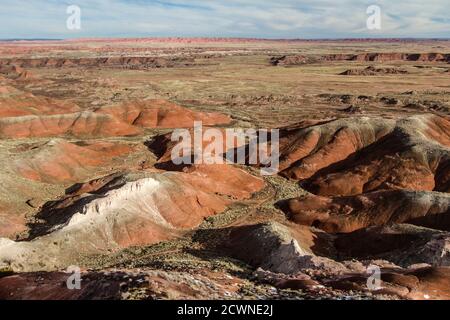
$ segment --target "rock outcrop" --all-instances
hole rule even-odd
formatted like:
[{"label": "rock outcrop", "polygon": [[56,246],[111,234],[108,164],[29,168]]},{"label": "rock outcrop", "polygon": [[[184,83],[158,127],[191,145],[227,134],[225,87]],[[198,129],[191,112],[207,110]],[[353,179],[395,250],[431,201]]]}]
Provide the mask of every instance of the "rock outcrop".
[{"label": "rock outcrop", "polygon": [[426,264],[437,267],[443,266],[450,267],[450,233],[448,232],[405,224],[385,224],[387,225],[366,228],[355,231],[351,233],[341,234],[335,239],[334,244],[340,260],[352,259],[363,260],[386,260],[405,268],[420,264]]},{"label": "rock outcrop", "polygon": [[400,74],[406,74],[409,72],[405,70],[397,68],[389,68],[383,67],[379,68],[372,66],[370,66],[364,69],[350,69],[340,73],[340,75],[361,76],[372,76],[381,75]]},{"label": "rock outcrop", "polygon": [[[290,274],[295,274],[308,269],[313,270],[336,274],[348,271],[345,266],[326,257],[318,255],[321,253],[320,245],[326,247],[328,239],[319,232],[314,232],[309,228],[294,226],[288,226],[274,222],[270,223],[246,226],[236,227],[231,230],[226,242],[220,247],[234,257],[246,262],[255,267],[259,267],[265,270],[277,273]],[[241,245],[245,242],[245,246]],[[321,249],[326,251],[326,248]]]}]

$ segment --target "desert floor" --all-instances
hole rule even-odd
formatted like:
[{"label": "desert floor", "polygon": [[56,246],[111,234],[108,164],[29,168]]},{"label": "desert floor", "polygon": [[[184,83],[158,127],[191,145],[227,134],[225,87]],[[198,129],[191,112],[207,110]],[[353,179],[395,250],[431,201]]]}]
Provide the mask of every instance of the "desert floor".
[{"label": "desert floor", "polygon": [[[84,40],[0,42],[0,299],[422,299],[450,299],[450,41],[281,41],[238,39],[88,39]],[[170,133],[177,128],[190,128],[199,120],[209,128],[280,129],[280,171],[274,176],[261,176],[258,164],[172,166],[169,161],[172,148]],[[69,265],[81,268],[83,282],[80,290],[65,289]],[[380,284],[372,288],[373,270],[380,270]]]}]

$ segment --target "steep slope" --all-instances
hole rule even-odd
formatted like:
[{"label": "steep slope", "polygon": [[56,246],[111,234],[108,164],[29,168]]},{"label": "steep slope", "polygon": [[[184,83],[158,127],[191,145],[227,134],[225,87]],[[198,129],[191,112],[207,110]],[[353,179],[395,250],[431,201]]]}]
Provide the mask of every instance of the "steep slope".
[{"label": "steep slope", "polygon": [[303,186],[308,190],[319,195],[351,195],[383,189],[405,189],[423,191],[434,191],[449,192],[450,132],[450,120],[442,117],[429,115],[411,117],[397,121],[395,129],[390,133],[375,143],[359,150],[341,161],[315,173]]}]

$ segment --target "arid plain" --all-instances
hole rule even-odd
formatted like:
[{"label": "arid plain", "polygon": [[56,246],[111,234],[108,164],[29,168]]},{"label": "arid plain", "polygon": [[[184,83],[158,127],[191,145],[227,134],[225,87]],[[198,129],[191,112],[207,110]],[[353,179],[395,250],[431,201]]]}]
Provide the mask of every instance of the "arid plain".
[{"label": "arid plain", "polygon": [[[450,299],[450,41],[427,40],[415,41],[401,40],[282,41],[241,39],[92,39],[61,41],[4,41],[0,45],[0,299]],[[280,129],[280,170],[276,176],[262,176],[257,165],[170,165],[171,144],[170,133],[177,128],[192,128],[195,120],[222,130],[226,128]],[[82,280],[80,291],[66,288],[68,266],[80,267]],[[373,267],[380,269],[380,287],[370,286]]]}]

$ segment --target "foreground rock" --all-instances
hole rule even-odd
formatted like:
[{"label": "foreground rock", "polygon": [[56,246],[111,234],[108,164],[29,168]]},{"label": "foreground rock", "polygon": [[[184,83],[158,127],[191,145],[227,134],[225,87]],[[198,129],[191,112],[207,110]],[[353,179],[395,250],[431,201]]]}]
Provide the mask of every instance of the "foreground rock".
[{"label": "foreground rock", "polygon": [[380,268],[379,283],[375,283],[372,277],[373,272],[356,272],[337,275],[322,275],[318,277],[311,276],[301,273],[293,275],[286,275],[265,271],[260,269],[255,272],[256,279],[264,283],[268,283],[280,289],[302,290],[307,292],[310,299],[368,299],[395,300],[399,299],[416,300],[448,300],[450,297],[449,282],[450,268],[444,267],[435,268],[427,267],[419,267],[411,269],[391,268]]},{"label": "foreground rock", "polygon": [[377,227],[371,227],[346,234],[341,234],[335,239],[334,244],[339,260],[347,260],[351,259],[364,260],[386,260],[400,266],[407,268],[415,265],[424,263],[433,266],[450,266],[450,233],[412,225],[404,224],[388,224],[388,225]]},{"label": "foreground rock", "polygon": [[345,266],[328,258],[323,256],[329,249],[330,244],[329,240],[325,234],[318,232],[314,232],[309,228],[293,226],[288,226],[274,222],[270,223],[246,226],[236,227],[230,230],[229,237],[222,246],[224,251],[232,256],[246,262],[252,266],[257,267],[277,273],[290,274],[294,274],[306,270],[314,270],[334,274],[338,274],[348,270]]},{"label": "foreground rock", "polygon": [[214,273],[203,270],[194,275],[184,272],[116,270],[107,270],[102,272],[82,272],[81,277],[81,283],[80,290],[69,290],[67,284],[71,273],[56,272],[24,273],[0,277],[0,299],[5,300],[118,300],[157,299],[162,300],[171,299],[184,300],[203,299],[235,299],[242,298],[237,292],[243,280],[221,273]]},{"label": "foreground rock", "polygon": [[324,282],[324,284],[338,290],[348,290],[369,291],[375,294],[382,294],[393,295],[403,299],[424,300],[446,300],[450,299],[450,268],[446,267],[434,268],[420,268],[409,270],[382,270],[381,277],[380,287],[375,290],[368,290],[367,281],[368,283],[368,275],[360,274],[356,274],[343,276],[336,279],[332,279]]},{"label": "foreground rock", "polygon": [[[31,226],[30,241],[14,242],[5,238],[0,245],[0,263],[9,268],[26,271],[56,269],[69,265],[84,255],[104,253],[134,245],[150,244],[175,237],[184,231],[192,229],[201,223],[204,218],[221,212],[235,200],[247,198],[264,186],[263,181],[229,165],[224,168],[218,166],[218,175],[208,174],[200,168],[190,173],[139,173],[124,175],[115,175],[93,182],[86,186],[80,185],[69,194],[59,201],[47,204],[36,217],[42,220]],[[221,181],[216,178],[225,173],[227,179]]]}]

